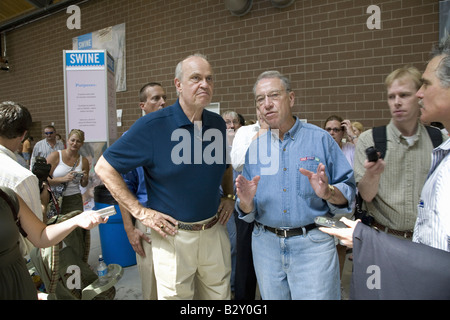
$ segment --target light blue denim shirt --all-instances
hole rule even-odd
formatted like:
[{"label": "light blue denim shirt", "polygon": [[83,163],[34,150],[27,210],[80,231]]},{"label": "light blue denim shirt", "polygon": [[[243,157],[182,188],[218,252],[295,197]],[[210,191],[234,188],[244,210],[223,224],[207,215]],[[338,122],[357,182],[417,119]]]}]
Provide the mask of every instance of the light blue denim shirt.
[{"label": "light blue denim shirt", "polygon": [[[275,133],[270,130],[251,143],[247,152],[243,173],[244,177],[249,180],[258,175],[261,177],[254,200],[254,210],[248,214],[244,214],[239,208],[240,198],[236,202],[236,209],[241,219],[248,222],[256,221],[264,225],[277,228],[297,228],[313,223],[315,217],[326,214],[348,213],[352,211],[351,204],[355,196],[355,190],[356,186],[352,169],[338,145],[326,131],[314,125],[302,123],[296,118],[295,124],[284,136],[283,140],[278,139]],[[315,193],[307,177],[300,173],[299,169],[304,168],[315,173],[319,164],[323,162],[330,184],[340,190],[348,201],[348,206],[336,206],[318,197]]]}]

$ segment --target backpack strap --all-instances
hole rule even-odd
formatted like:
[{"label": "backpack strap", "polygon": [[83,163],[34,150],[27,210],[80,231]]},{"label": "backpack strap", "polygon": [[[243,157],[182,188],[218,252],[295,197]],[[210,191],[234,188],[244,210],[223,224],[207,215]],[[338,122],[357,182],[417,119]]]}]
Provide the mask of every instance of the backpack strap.
[{"label": "backpack strap", "polygon": [[[384,158],[387,150],[387,141],[386,126],[381,126],[377,127],[374,127],[372,130],[373,139],[375,144],[375,148],[381,153],[381,158]],[[441,144],[443,140],[441,131],[437,127],[425,126],[427,130],[429,136],[433,144],[434,149]]]},{"label": "backpack strap", "polygon": [[21,226],[20,221],[18,218],[18,213],[16,208],[13,204],[8,194],[6,193],[1,189],[0,190],[0,195],[5,201],[9,206],[13,215],[14,220],[19,230],[23,237],[27,237],[27,233],[25,232]]},{"label": "backpack strap", "polygon": [[373,139],[375,144],[375,148],[381,153],[381,158],[384,158],[387,150],[387,143],[386,126],[380,126],[378,127],[374,127],[372,130]]}]

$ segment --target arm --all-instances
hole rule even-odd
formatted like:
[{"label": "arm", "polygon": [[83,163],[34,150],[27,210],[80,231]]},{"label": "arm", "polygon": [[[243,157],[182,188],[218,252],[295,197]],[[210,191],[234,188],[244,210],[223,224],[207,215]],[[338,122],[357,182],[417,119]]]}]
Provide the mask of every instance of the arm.
[{"label": "arm", "polygon": [[235,200],[226,196],[229,195],[234,195],[233,180],[233,169],[230,164],[226,170],[222,179],[222,188],[224,196],[221,200],[218,211],[219,213],[219,222],[224,225],[226,224],[233,213],[234,209]]},{"label": "arm", "polygon": [[251,180],[247,180],[243,175],[239,175],[236,179],[236,193],[240,200],[239,205],[239,209],[244,213],[248,214],[254,210],[254,198],[256,194],[257,187],[261,176],[256,176]]},{"label": "arm", "polygon": [[315,173],[302,168],[298,170],[309,179],[309,181],[317,196],[333,204],[338,205],[344,205],[348,203],[347,199],[344,196],[340,191],[340,190],[336,188],[332,191],[328,183],[328,178],[325,172],[325,165],[321,163],[317,168],[317,172]]},{"label": "arm", "polygon": [[89,162],[87,158],[83,157],[82,164],[82,170],[84,174],[81,180],[80,179],[80,184],[82,187],[86,187],[88,185],[89,179]]},{"label": "arm", "polygon": [[[144,258],[146,256],[142,246],[141,238],[145,241],[149,243],[151,242],[150,238],[147,235],[134,225],[131,214],[127,210],[127,209],[119,205],[122,216],[125,231],[127,235],[129,241],[135,252]],[[135,169],[122,176],[129,189],[133,194],[137,195],[139,190],[140,179],[138,171]]]},{"label": "arm", "polygon": [[[176,229],[177,221],[168,215],[159,212],[142,206],[137,199],[129,190],[123,178],[106,160],[102,155],[95,166],[95,171],[112,195],[117,201],[119,205],[123,207],[146,226],[150,227],[160,233],[165,238],[168,234],[173,235],[176,233]],[[165,226],[162,229],[161,226]]]},{"label": "arm", "polygon": [[124,207],[119,205],[122,216],[125,231],[132,247],[136,253],[145,258],[145,252],[141,244],[141,238],[150,243],[151,241],[149,237],[140,230],[133,225],[132,216]]},{"label": "arm", "polygon": [[385,164],[384,160],[380,158],[377,162],[368,162],[366,159],[364,163],[364,168],[366,169],[365,173],[358,184],[358,191],[361,196],[365,201],[370,202],[374,199],[378,191],[378,188],[381,176],[384,170]]},{"label": "arm", "polygon": [[372,130],[368,130],[361,134],[355,149],[354,162],[355,179],[357,183],[358,191],[362,198],[367,202],[371,202],[375,197],[378,192],[378,188],[381,176],[384,171],[385,163],[383,159],[380,159],[376,162],[368,162],[365,150],[369,147],[374,146],[374,141],[372,135]]},{"label": "arm", "polygon": [[72,231],[77,227],[81,227],[89,230],[101,223],[105,223],[108,219],[101,217],[93,211],[87,211],[63,222],[49,226],[47,226],[37,218],[22,199],[18,196],[17,196],[19,203],[19,210],[18,217],[22,227],[28,235],[28,239],[37,247],[43,248],[52,246],[60,242]]},{"label": "arm", "polygon": [[361,221],[360,220],[354,221],[348,219],[344,217],[340,219],[340,220],[346,224],[349,228],[332,228],[320,227],[319,230],[326,233],[336,237],[342,241],[342,244],[350,248],[354,247],[353,246],[353,234],[357,224]]}]

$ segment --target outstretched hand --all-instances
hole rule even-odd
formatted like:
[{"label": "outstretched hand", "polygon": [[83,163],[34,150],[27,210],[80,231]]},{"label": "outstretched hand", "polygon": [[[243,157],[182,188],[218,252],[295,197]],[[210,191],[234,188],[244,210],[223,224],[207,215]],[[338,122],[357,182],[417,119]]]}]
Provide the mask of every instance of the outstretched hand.
[{"label": "outstretched hand", "polygon": [[354,247],[353,246],[353,233],[357,224],[361,221],[359,220],[353,221],[344,217],[339,220],[341,221],[349,227],[350,228],[334,228],[320,227],[319,230],[330,235],[335,236],[339,239],[341,240],[342,244],[350,248]]},{"label": "outstretched hand", "polygon": [[321,163],[317,166],[317,170],[315,174],[314,172],[304,169],[305,168],[300,168],[299,170],[303,175],[307,177],[313,189],[318,197],[323,198],[325,197],[327,192],[328,192],[328,178],[325,172],[325,165]]},{"label": "outstretched hand", "polygon": [[256,194],[257,188],[260,178],[260,176],[256,176],[251,180],[247,180],[244,176],[240,175],[236,178],[236,193],[240,201],[240,207],[243,212],[249,212],[253,210],[253,199]]}]

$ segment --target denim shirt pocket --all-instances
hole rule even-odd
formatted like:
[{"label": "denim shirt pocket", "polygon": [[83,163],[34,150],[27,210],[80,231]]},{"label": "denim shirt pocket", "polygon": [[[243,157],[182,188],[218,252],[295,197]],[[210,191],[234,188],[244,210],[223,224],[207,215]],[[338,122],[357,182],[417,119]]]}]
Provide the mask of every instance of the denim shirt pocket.
[{"label": "denim shirt pocket", "polygon": [[319,162],[313,160],[309,160],[307,161],[301,161],[297,166],[296,174],[297,178],[296,180],[297,188],[297,194],[302,197],[310,198],[311,197],[315,197],[316,195],[310,183],[308,178],[302,174],[299,170],[301,168],[305,169],[314,173],[316,173]]}]

